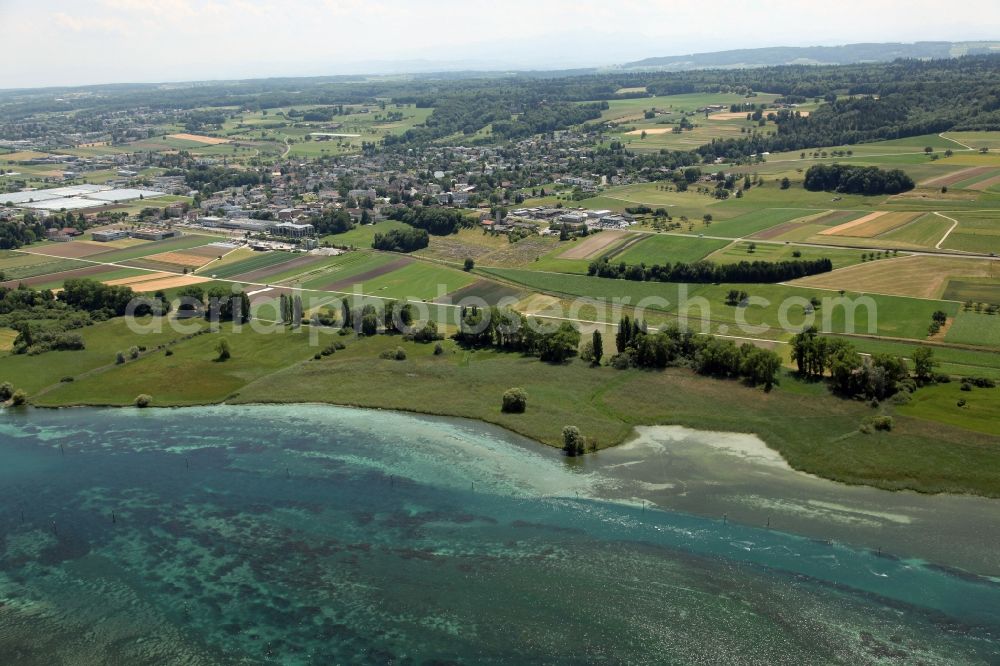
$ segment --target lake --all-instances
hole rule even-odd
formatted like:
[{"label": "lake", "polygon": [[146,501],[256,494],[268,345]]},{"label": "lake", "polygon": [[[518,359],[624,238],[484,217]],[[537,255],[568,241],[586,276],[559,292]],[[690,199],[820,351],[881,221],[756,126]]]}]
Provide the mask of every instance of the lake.
[{"label": "lake", "polygon": [[993,504],[984,499],[923,497],[839,486],[792,472],[746,436],[646,428],[633,443],[577,461],[486,424],[377,411],[302,404],[298,406],[223,406],[167,410],[95,409],[6,411],[0,415],[0,650],[4,663],[185,663],[371,664],[530,663],[696,663],[783,664],[854,662],[995,663],[1000,660],[1000,583],[989,572],[995,564],[995,524],[950,548],[922,528],[949,525],[960,515],[990,519]]}]

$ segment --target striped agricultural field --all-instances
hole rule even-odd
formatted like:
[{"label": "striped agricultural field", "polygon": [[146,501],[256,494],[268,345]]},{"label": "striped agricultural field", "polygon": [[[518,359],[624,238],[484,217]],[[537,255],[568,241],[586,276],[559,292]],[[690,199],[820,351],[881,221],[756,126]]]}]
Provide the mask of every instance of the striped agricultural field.
[{"label": "striped agricultural field", "polygon": [[926,213],[920,212],[893,212],[877,211],[859,218],[819,232],[821,236],[845,236],[865,238],[873,238],[912,222]]}]

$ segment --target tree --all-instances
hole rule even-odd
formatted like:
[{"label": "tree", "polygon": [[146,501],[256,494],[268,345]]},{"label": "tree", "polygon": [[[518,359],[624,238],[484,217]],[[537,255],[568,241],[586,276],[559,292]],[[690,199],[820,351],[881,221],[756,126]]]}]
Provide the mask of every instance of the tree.
[{"label": "tree", "polygon": [[236,320],[240,323],[246,323],[250,321],[251,317],[251,305],[248,294],[244,291],[241,291],[239,295],[240,300]]},{"label": "tree", "polygon": [[10,399],[12,406],[21,406],[27,403],[27,395],[25,391],[21,389],[17,389],[12,395]]},{"label": "tree", "polygon": [[930,347],[920,346],[912,353],[912,360],[914,364],[914,375],[918,382],[925,383],[929,381],[933,376],[937,363],[934,357],[933,349]]},{"label": "tree", "polygon": [[740,370],[742,375],[752,384],[764,386],[765,391],[770,391],[777,381],[777,375],[781,367],[781,357],[772,350],[762,349],[746,343],[741,351],[744,357]]},{"label": "tree", "polygon": [[600,365],[603,355],[603,339],[601,331],[595,328],[592,335],[592,343],[593,347],[592,351],[593,357],[593,365]]},{"label": "tree", "polygon": [[541,360],[553,363],[561,363],[577,353],[581,336],[579,331],[571,322],[562,322],[554,332],[542,335],[538,342],[538,352]]},{"label": "tree", "polygon": [[524,413],[526,408],[527,394],[525,390],[521,388],[516,387],[506,390],[502,397],[502,412],[507,413]]},{"label": "tree", "polygon": [[791,184],[791,180],[787,177],[783,177],[780,182],[780,187],[782,190],[786,190],[790,188]]},{"label": "tree", "polygon": [[467,272],[471,271],[475,265],[474,259],[470,257],[465,259],[463,269]]},{"label": "tree", "polygon": [[3,382],[5,383],[0,384],[0,402],[5,402],[11,399],[14,392],[14,388],[12,384],[8,382]]},{"label": "tree", "polygon": [[303,313],[303,307],[301,295],[297,294],[294,297],[292,305],[292,327],[298,328],[301,324]]},{"label": "tree", "polygon": [[628,315],[624,315],[620,320],[616,335],[616,349],[619,354],[623,353],[629,345],[633,337],[633,333],[631,320]]},{"label": "tree", "polygon": [[562,429],[563,451],[569,456],[576,456],[584,453],[585,440],[576,426],[566,426]]},{"label": "tree", "polygon": [[219,340],[216,346],[216,350],[218,354],[216,361],[223,362],[231,358],[230,346],[227,339],[223,338]]}]

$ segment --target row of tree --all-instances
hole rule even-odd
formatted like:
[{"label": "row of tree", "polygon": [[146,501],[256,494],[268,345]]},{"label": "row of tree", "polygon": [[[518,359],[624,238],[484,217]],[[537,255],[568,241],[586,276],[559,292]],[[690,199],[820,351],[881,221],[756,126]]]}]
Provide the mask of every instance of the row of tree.
[{"label": "row of tree", "polygon": [[829,258],[787,260],[774,262],[764,261],[745,261],[729,264],[720,264],[704,261],[646,266],[642,264],[613,263],[606,257],[589,264],[588,275],[600,277],[638,281],[650,281],[705,284],[728,283],[776,283],[831,271],[834,266]]},{"label": "row of tree", "polygon": [[[649,333],[645,322],[630,319],[627,315],[620,320],[615,342],[618,353],[611,360],[611,365],[618,368],[632,367],[658,369],[674,366],[689,366],[700,374],[724,378],[742,378],[750,384],[770,390],[777,382],[782,363],[780,356],[773,351],[747,343],[737,346],[733,341],[709,335],[700,335],[673,325],[664,328],[658,332]],[[598,340],[594,338],[595,351]]]}]

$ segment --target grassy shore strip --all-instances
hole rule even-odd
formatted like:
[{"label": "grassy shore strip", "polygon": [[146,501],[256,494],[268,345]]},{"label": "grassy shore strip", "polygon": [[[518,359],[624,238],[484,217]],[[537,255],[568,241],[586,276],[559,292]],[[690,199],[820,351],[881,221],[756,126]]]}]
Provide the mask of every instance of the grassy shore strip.
[{"label": "grassy shore strip", "polygon": [[[34,357],[0,356],[0,379],[42,394],[31,399],[38,406],[130,405],[140,393],[152,394],[154,407],[223,403],[289,403],[318,402],[471,418],[493,423],[551,446],[560,446],[562,426],[575,425],[601,449],[627,441],[636,425],[675,424],[710,431],[753,432],[782,454],[794,468],[840,482],[931,493],[966,493],[1000,497],[1000,424],[1000,391],[979,389],[967,408],[957,408],[951,391],[919,391],[920,409],[883,406],[882,410],[896,417],[893,432],[864,435],[857,429],[864,418],[879,412],[863,404],[831,397],[823,384],[805,383],[786,374],[780,387],[769,393],[734,382],[701,377],[682,367],[659,372],[590,367],[579,359],[556,367],[516,354],[466,350],[443,340],[444,354],[433,355],[434,345],[407,343],[396,335],[358,339],[323,333],[315,346],[308,344],[308,329],[270,334],[230,329],[189,338],[164,333],[154,339],[172,343],[170,355],[158,350],[121,365],[113,365],[114,350],[142,342],[144,336],[128,336],[118,321],[94,326],[105,330],[87,334],[95,346],[82,352],[53,352]],[[525,387],[529,396],[527,414],[516,415],[500,413],[500,396],[510,386]],[[348,347],[320,360],[312,359],[318,348],[343,340]],[[233,358],[217,363],[216,347],[220,338],[228,339]],[[380,360],[380,351],[404,347],[407,360]],[[60,382],[61,377],[75,375],[74,382]],[[937,421],[927,420],[924,414],[938,414]]]},{"label": "grassy shore strip", "polygon": [[[559,446],[562,425],[575,425],[602,448],[627,441],[636,425],[675,424],[704,430],[755,433],[784,456],[794,468],[845,483],[928,492],[970,493],[1000,497],[1000,441],[996,437],[896,414],[896,429],[890,434],[863,435],[857,429],[862,419],[876,412],[863,404],[828,396],[825,387],[785,377],[784,386],[768,394],[733,382],[700,377],[683,368],[657,372],[592,368],[578,360],[562,366],[540,366],[538,360],[489,351],[468,351],[446,343],[446,354],[434,357],[431,346],[403,345],[409,357],[403,362],[377,360],[378,351],[400,344],[397,338],[379,337],[352,342],[348,349],[326,360],[306,363],[262,378],[230,398],[229,402],[296,402],[313,401],[473,418],[493,423],[553,446]],[[528,412],[522,415],[502,414],[499,407],[501,393],[510,386],[521,386],[529,392]]]}]

